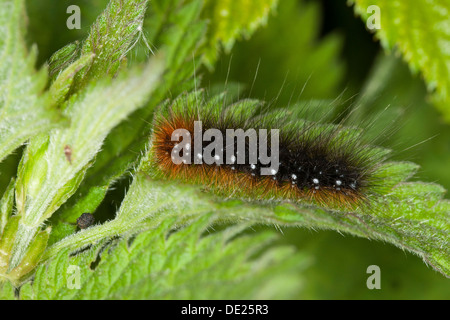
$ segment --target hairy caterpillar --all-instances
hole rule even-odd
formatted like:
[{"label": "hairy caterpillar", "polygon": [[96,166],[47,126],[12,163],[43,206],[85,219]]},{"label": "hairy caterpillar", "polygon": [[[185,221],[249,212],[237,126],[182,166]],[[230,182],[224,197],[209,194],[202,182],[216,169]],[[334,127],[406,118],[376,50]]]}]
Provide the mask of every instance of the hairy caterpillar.
[{"label": "hairy caterpillar", "polygon": [[[385,151],[365,144],[356,129],[330,124],[324,124],[298,119],[292,111],[287,109],[270,112],[265,112],[259,103],[252,100],[244,100],[226,107],[223,106],[223,96],[217,96],[205,102],[203,93],[198,93],[180,95],[173,103],[164,105],[155,116],[151,144],[151,158],[155,176],[203,185],[219,194],[255,200],[272,199],[284,199],[315,204],[330,208],[354,208],[364,204],[383,187],[377,175],[377,169],[387,156]],[[268,166],[262,162],[260,147],[266,143],[265,155],[277,152],[279,164],[270,174],[261,174],[262,169]],[[239,141],[233,139],[228,140],[230,129],[248,132],[253,129],[256,135],[247,134],[241,149],[245,154],[241,159],[246,161],[239,163],[235,160],[239,157]],[[221,149],[207,147],[218,138],[207,134],[209,129],[214,129],[224,136]],[[275,150],[274,147],[272,129],[278,129],[278,144]],[[216,161],[207,163],[199,161],[209,154]],[[209,139],[197,141],[194,137],[200,132],[202,136],[207,135]],[[252,142],[257,149],[256,157],[252,158]],[[178,129],[184,129],[188,134],[182,137],[178,133]],[[184,157],[182,161],[174,161],[177,153]],[[268,130],[271,134],[262,136],[261,129]],[[196,122],[202,123],[200,131],[195,126]]]}]

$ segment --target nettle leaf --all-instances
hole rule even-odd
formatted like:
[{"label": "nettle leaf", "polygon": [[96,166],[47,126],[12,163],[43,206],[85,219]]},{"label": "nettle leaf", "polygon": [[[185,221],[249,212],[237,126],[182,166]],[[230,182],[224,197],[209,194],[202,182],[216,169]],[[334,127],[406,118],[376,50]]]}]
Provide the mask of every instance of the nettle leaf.
[{"label": "nettle leaf", "polygon": [[34,67],[36,56],[36,47],[28,54],[24,39],[26,15],[23,0],[2,0],[0,16],[0,120],[0,161],[31,137],[54,127],[59,117],[57,111],[51,109],[51,101],[48,95],[42,93],[47,83],[46,68],[36,71]]},{"label": "nettle leaf", "polygon": [[135,47],[142,34],[144,16],[147,8],[148,0],[137,1],[125,0],[111,0],[106,8],[91,27],[88,37],[81,43],[77,41],[68,44],[53,54],[49,60],[49,73],[53,80],[64,71],[66,72],[66,78],[72,80],[68,85],[71,95],[85,87],[89,82],[108,77],[116,76],[121,67],[126,66],[127,62],[126,58],[128,53]]},{"label": "nettle leaf", "polygon": [[[206,29],[206,23],[199,18],[203,2],[197,0],[186,3],[181,0],[172,2],[164,1],[152,1],[147,12],[147,17],[144,22],[144,29],[151,45],[164,52],[166,71],[159,86],[155,90],[147,105],[133,113],[127,121],[114,128],[106,140],[102,148],[102,152],[97,156],[95,164],[87,171],[85,179],[78,192],[67,203],[54,218],[55,226],[69,222],[73,223],[82,212],[94,212],[103,200],[112,184],[138,163],[141,150],[144,150],[148,142],[148,137],[151,129],[149,125],[155,107],[170,95],[177,95],[185,90],[192,90],[196,84],[192,80],[195,68],[200,65],[201,52],[197,51],[203,39]],[[61,235],[51,240],[52,242],[60,239]],[[69,232],[74,231],[64,227]]]},{"label": "nettle leaf", "polygon": [[13,285],[9,282],[4,282],[0,283],[0,300],[14,300],[15,298],[15,292],[14,294],[15,289]]},{"label": "nettle leaf", "polygon": [[[75,61],[73,52],[78,50],[70,45],[65,49],[60,50],[51,60],[56,67],[57,75],[49,91],[53,104],[57,104],[66,118],[71,120],[67,128],[55,129],[49,135],[41,134],[32,139],[19,165],[16,193],[17,214],[21,217],[8,270],[18,266],[39,227],[76,191],[109,132],[123,120],[146,102],[157,84],[164,67],[160,58],[154,59],[143,68],[139,67],[131,71],[118,74],[119,67],[123,64],[127,52],[133,44],[133,40],[141,30],[147,1],[139,2],[113,0],[94,25],[88,38],[83,44],[80,58]],[[111,77],[118,75],[117,79],[111,82]]]},{"label": "nettle leaf", "polygon": [[20,236],[22,228],[27,236],[17,238],[12,263],[19,261],[35,230],[47,219],[75,192],[84,176],[85,172],[100,149],[105,138],[109,131],[136,109],[141,107],[157,84],[162,70],[161,61],[154,59],[139,74],[134,70],[113,81],[107,79],[89,85],[84,92],[74,96],[68,101],[64,113],[71,121],[71,125],[63,129],[54,129],[49,136],[41,136],[32,140],[24,155],[19,168],[18,180],[16,186],[16,198],[18,214],[22,216],[18,232]]},{"label": "nettle leaf", "polygon": [[[74,61],[69,65],[64,70],[59,73],[55,80],[50,87],[49,92],[53,100],[54,104],[61,107],[69,95],[74,83],[75,77],[80,70],[90,65],[95,57],[95,54],[91,53],[92,54],[87,54]],[[69,61],[64,61],[67,63]]]},{"label": "nettle leaf", "polygon": [[82,87],[90,81],[103,78],[107,75],[112,76],[116,74],[131,48],[135,45],[136,40],[142,30],[143,22],[148,0],[142,0],[138,1],[132,0],[111,0],[104,12],[98,17],[96,22],[92,26],[88,38],[85,40],[81,49],[81,55],[96,54],[90,66],[83,69],[77,76],[77,82],[76,87]]},{"label": "nettle leaf", "polygon": [[0,235],[2,234],[5,227],[10,216],[12,215],[14,203],[14,195],[15,179],[11,179],[11,180],[6,189],[1,199],[0,200]]},{"label": "nettle leaf", "polygon": [[449,1],[433,1],[421,0],[415,1],[413,6],[409,1],[401,0],[380,0],[376,1],[360,0],[351,0],[350,3],[355,3],[355,11],[365,20],[374,13],[367,12],[370,5],[377,5],[380,9],[381,29],[376,30],[376,35],[380,40],[383,47],[387,50],[396,49],[400,51],[412,70],[421,72],[427,83],[429,90],[436,91],[436,99],[437,105],[442,111],[446,119],[450,121],[450,48],[449,44],[450,34],[450,24],[449,15],[450,5]]},{"label": "nettle leaf", "polygon": [[205,57],[205,61],[208,67],[212,68],[214,63],[217,59],[218,51],[222,45],[226,52],[230,52],[236,40],[242,37],[248,38],[260,26],[266,23],[270,13],[276,6],[279,0],[252,0],[243,2],[229,1],[215,1],[207,0],[202,15],[210,21],[207,38],[208,40]]},{"label": "nettle leaf", "polygon": [[[186,227],[179,227],[176,217],[166,217],[155,229],[141,233],[135,237],[129,237],[107,244],[101,243],[75,256],[69,256],[68,250],[62,250],[48,263],[38,268],[33,283],[28,283],[21,287],[19,299],[219,299],[255,299],[288,298],[298,293],[301,282],[300,273],[311,263],[307,257],[296,252],[290,247],[274,247],[269,250],[261,251],[277,238],[272,232],[263,232],[255,234],[240,235],[245,226],[233,226],[217,232],[207,232],[209,227],[218,216],[212,215],[203,215]],[[78,279],[74,279],[74,269],[79,275]],[[92,263],[99,260],[93,268]],[[78,281],[79,286],[74,288]]]},{"label": "nettle leaf", "polygon": [[64,70],[65,70],[79,58],[80,52],[80,45],[78,41],[76,41],[65,46],[57,51],[52,55],[48,61],[49,75],[54,81],[57,75]]}]

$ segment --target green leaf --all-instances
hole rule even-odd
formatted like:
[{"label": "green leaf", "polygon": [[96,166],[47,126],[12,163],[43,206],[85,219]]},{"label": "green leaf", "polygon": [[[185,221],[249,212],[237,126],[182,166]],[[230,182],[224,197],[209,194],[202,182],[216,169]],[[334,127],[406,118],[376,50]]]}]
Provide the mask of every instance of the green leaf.
[{"label": "green leaf", "polygon": [[47,219],[75,192],[84,176],[85,172],[100,149],[105,138],[111,129],[144,103],[157,84],[162,70],[161,60],[153,59],[139,74],[135,70],[112,81],[106,79],[100,82],[91,83],[84,92],[71,97],[64,110],[64,114],[71,119],[71,125],[66,128],[53,130],[48,138],[44,136],[33,139],[22,160],[19,170],[16,194],[18,212],[22,216],[11,264],[15,266],[22,257],[25,249],[39,226]]},{"label": "green leaf", "polygon": [[9,184],[0,201],[0,235],[1,235],[8,220],[12,213],[14,202],[14,195],[15,179],[11,179],[10,183]]},{"label": "green leaf", "polygon": [[19,223],[20,216],[13,216],[8,219],[8,221],[3,230],[0,240],[0,279],[10,279],[6,274],[9,267],[9,263],[11,256],[12,249],[14,244],[14,239],[16,235]]},{"label": "green leaf", "polygon": [[81,56],[95,54],[93,61],[89,66],[84,68],[77,76],[75,88],[83,88],[90,81],[104,78],[107,75],[112,76],[116,75],[119,68],[124,62],[128,52],[135,44],[137,38],[142,31],[144,17],[147,6],[148,0],[111,0],[103,13],[98,18],[91,28],[89,36],[84,42],[81,51]]},{"label": "green leaf", "polygon": [[45,230],[38,232],[29,246],[24,256],[24,258],[17,267],[14,268],[10,271],[8,271],[7,275],[10,280],[17,285],[20,284],[24,277],[30,274],[38,264],[40,261],[43,253],[46,248],[51,228],[44,229]]},{"label": "green leaf", "polygon": [[[266,248],[275,238],[273,233],[269,232],[247,235],[238,235],[243,231],[243,226],[230,227],[218,232],[205,233],[208,227],[218,217],[205,214],[188,226],[179,228],[176,218],[167,217],[154,229],[140,234],[132,238],[127,237],[107,245],[101,244],[73,257],[69,257],[67,250],[63,250],[46,265],[41,266],[37,271],[33,284],[27,283],[20,290],[20,299],[237,299],[256,299],[289,298],[298,292],[301,283],[299,273],[309,265],[309,259],[287,247],[275,247],[261,254],[261,249]],[[79,267],[79,290],[68,288],[71,274],[67,272],[69,265]],[[100,260],[93,268],[91,262]]]},{"label": "green leaf", "polygon": [[78,58],[80,53],[80,46],[78,40],[65,46],[53,54],[50,58],[48,62],[49,68],[49,74],[52,79],[54,79],[64,70]]},{"label": "green leaf", "polygon": [[212,68],[217,58],[218,50],[222,45],[226,52],[230,52],[236,40],[242,37],[249,38],[258,27],[266,23],[270,13],[276,6],[279,0],[251,0],[243,2],[229,1],[221,1],[207,0],[202,15],[205,18],[209,19],[210,23],[208,27],[207,42],[205,61],[208,67]]},{"label": "green leaf", "polygon": [[14,286],[9,282],[1,282],[0,285],[0,300],[14,300],[16,299],[14,291]]},{"label": "green leaf", "polygon": [[130,115],[129,121],[124,122],[112,130],[102,147],[102,152],[97,156],[95,164],[87,171],[85,179],[79,190],[54,217],[55,223],[74,222],[79,215],[84,212],[93,212],[105,197],[110,186],[124,175],[139,161],[140,151],[145,149],[151,129],[149,125],[155,107],[170,95],[177,95],[185,90],[191,90],[195,87],[192,78],[196,65],[200,64],[200,53],[196,51],[202,40],[206,29],[205,23],[199,19],[202,2],[197,0],[186,3],[182,0],[172,2],[156,0],[151,2],[144,24],[150,42],[164,52],[166,71],[160,84],[155,90],[147,105]]},{"label": "green leaf", "polygon": [[42,93],[46,85],[47,79],[45,67],[38,72],[34,68],[36,57],[36,47],[28,54],[24,39],[26,17],[24,13],[24,0],[2,0],[1,4],[0,21],[2,28],[0,40],[0,161],[31,137],[35,136],[41,132],[45,132],[54,127],[58,116],[55,110],[51,110],[49,106],[50,99],[47,95]]},{"label": "green leaf", "polygon": [[[50,87],[49,92],[53,100],[53,103],[58,106],[61,106],[68,96],[73,86],[73,83],[78,72],[83,68],[91,64],[96,54],[88,54],[81,57],[77,60],[73,62],[69,65],[62,71],[58,75],[55,80]],[[64,61],[67,63],[69,61]]]},{"label": "green leaf", "polygon": [[414,72],[421,71],[430,91],[436,91],[435,99],[445,118],[450,121],[450,39],[450,22],[448,18],[450,7],[450,2],[446,0],[437,1],[417,0],[412,6],[409,1],[401,0],[380,0],[376,1],[360,0],[351,0],[350,3],[355,3],[355,11],[366,20],[371,14],[367,12],[369,5],[377,5],[380,9],[381,29],[376,31],[376,35],[380,40],[383,47],[387,50],[398,50]]}]

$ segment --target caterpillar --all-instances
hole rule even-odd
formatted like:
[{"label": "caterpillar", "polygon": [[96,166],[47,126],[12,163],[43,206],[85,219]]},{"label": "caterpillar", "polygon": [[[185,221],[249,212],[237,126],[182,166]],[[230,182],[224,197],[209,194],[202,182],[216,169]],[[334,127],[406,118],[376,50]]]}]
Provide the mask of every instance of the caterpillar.
[{"label": "caterpillar", "polygon": [[[373,147],[363,142],[360,131],[338,124],[329,124],[298,119],[295,111],[288,109],[279,109],[275,111],[267,111],[259,102],[247,99],[224,107],[224,95],[219,95],[207,101],[203,92],[182,94],[172,102],[162,105],[154,116],[150,150],[152,173],[154,177],[199,184],[216,193],[226,196],[257,200],[271,199],[292,201],[318,205],[328,208],[354,208],[368,203],[369,198],[376,195],[383,185],[377,174],[378,166],[385,161],[387,152],[382,149]],[[277,154],[273,159],[278,160],[278,165],[274,168],[268,166],[267,155]],[[267,169],[268,174],[263,173],[263,169]],[[235,133],[230,139],[230,132]],[[210,161],[204,161],[209,156]]]}]

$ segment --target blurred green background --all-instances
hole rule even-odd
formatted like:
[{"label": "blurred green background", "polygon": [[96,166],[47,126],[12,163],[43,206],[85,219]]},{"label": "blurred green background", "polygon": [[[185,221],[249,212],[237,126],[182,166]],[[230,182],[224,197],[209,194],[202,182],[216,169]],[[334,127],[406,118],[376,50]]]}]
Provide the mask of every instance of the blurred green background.
[{"label": "blurred green background", "polygon": [[[280,0],[276,12],[270,16],[267,26],[261,28],[248,40],[240,40],[229,54],[222,54],[214,70],[203,70],[202,85],[207,88],[223,87],[225,83],[239,85],[241,98],[252,97],[271,102],[276,106],[284,106],[300,100],[318,99],[335,100],[339,95],[343,111],[352,106],[357,107],[353,121],[357,124],[361,119],[378,118],[369,133],[377,136],[377,143],[395,149],[392,158],[416,162],[422,166],[415,179],[436,182],[450,190],[450,126],[444,124],[435,108],[429,104],[424,83],[419,76],[414,76],[400,58],[385,53],[361,20],[347,4],[345,0]],[[375,242],[329,231],[314,231],[302,229],[283,229],[282,242],[291,244],[314,257],[313,265],[306,271],[304,287],[297,298],[323,299],[450,299],[450,281],[425,265],[420,258],[381,242]],[[82,39],[87,35],[90,25],[107,4],[106,0],[79,0],[75,1],[59,0],[27,1],[29,21],[29,43],[36,43],[39,49],[39,64],[43,64],[55,51],[69,42]],[[51,27],[57,25],[65,25],[66,9],[69,4],[78,4],[82,12],[82,30],[73,30]],[[381,290],[369,290],[366,286],[366,270],[369,265],[378,265],[381,269]],[[20,155],[19,151],[0,164],[0,172],[13,172]],[[4,181],[10,174],[0,175],[2,189],[8,181]],[[112,206],[116,206],[122,199],[117,199]]]}]

